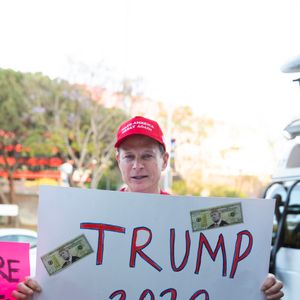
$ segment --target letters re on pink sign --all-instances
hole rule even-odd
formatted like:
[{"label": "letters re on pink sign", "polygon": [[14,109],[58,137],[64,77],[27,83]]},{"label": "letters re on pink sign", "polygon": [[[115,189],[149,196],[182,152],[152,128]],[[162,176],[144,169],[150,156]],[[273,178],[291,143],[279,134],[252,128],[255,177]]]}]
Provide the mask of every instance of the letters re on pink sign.
[{"label": "letters re on pink sign", "polygon": [[0,299],[7,300],[15,299],[10,295],[20,281],[30,274],[29,257],[29,243],[9,242],[0,242]]}]

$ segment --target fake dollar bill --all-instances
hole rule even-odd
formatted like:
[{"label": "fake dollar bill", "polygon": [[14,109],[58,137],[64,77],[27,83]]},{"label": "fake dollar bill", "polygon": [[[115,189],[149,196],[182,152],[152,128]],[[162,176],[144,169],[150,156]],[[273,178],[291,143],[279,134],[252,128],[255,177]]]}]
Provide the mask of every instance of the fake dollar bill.
[{"label": "fake dollar bill", "polygon": [[85,236],[86,235],[81,235],[64,244],[50,252],[42,256],[41,259],[49,275],[52,275],[71,265],[75,262],[81,259],[89,254],[93,252],[93,250]]},{"label": "fake dollar bill", "polygon": [[241,203],[234,203],[226,205],[204,209],[192,211],[190,212],[192,229],[194,231],[199,231],[213,228],[241,223],[243,223],[243,219],[242,208]]}]

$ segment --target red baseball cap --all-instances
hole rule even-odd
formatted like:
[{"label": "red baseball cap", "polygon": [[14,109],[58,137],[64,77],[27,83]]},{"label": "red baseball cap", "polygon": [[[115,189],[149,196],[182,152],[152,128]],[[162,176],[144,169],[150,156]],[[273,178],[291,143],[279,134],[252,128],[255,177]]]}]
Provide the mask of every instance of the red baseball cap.
[{"label": "red baseball cap", "polygon": [[115,148],[119,147],[120,144],[128,137],[134,135],[142,135],[147,136],[155,140],[163,146],[166,151],[166,147],[164,142],[163,133],[158,123],[157,122],[150,119],[145,118],[141,116],[136,116],[126,121],[122,124],[120,126],[117,133],[117,140],[115,144]]}]

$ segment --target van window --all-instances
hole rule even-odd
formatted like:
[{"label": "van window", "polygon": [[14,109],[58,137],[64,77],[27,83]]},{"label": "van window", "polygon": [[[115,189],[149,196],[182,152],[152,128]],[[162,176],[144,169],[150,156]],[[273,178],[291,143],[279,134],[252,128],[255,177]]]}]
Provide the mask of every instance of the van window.
[{"label": "van window", "polygon": [[293,148],[289,156],[286,167],[289,168],[299,168],[300,166],[300,144],[296,144]]}]

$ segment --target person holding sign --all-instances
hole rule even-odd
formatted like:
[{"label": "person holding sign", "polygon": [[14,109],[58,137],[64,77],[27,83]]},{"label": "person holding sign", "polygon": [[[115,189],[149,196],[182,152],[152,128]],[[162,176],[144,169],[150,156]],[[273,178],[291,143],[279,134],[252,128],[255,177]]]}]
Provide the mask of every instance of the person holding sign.
[{"label": "person holding sign", "polygon": [[[160,184],[161,174],[167,166],[169,154],[167,153],[162,130],[156,121],[139,116],[137,116],[121,124],[118,130],[115,144],[116,152],[116,158],[123,180],[126,185],[119,191],[126,192],[135,192],[155,194],[169,194],[161,189]],[[264,293],[267,300],[277,300],[282,298],[283,294],[282,289],[283,285],[273,274],[269,274],[263,283],[261,289]],[[26,299],[35,292],[40,292],[41,288],[35,280],[27,278],[24,282],[20,283],[17,290],[13,292],[13,296],[17,299]]]},{"label": "person holding sign", "polygon": [[169,157],[169,155],[166,151],[166,147],[163,138],[163,133],[158,123],[152,120],[141,117],[136,117],[127,121],[121,125],[117,133],[117,140],[114,147],[117,148],[116,157],[123,180],[126,185],[121,191],[159,194],[168,194],[160,189],[160,184],[161,172],[166,169]]}]

